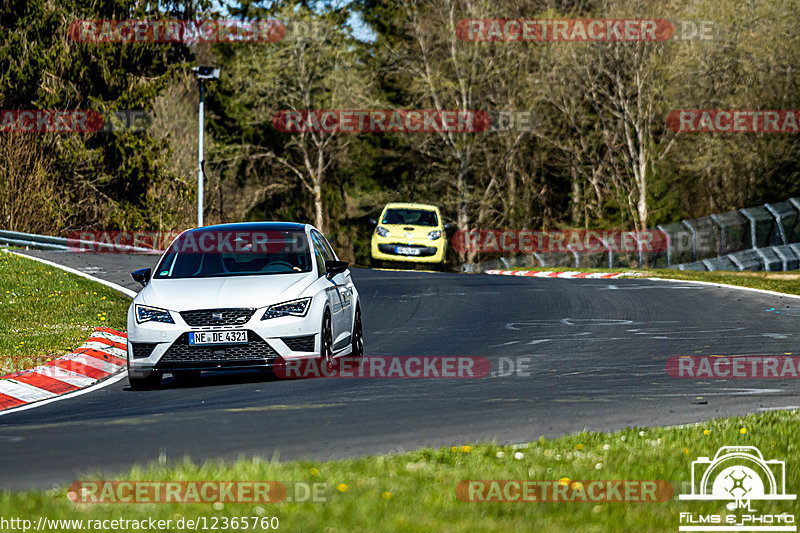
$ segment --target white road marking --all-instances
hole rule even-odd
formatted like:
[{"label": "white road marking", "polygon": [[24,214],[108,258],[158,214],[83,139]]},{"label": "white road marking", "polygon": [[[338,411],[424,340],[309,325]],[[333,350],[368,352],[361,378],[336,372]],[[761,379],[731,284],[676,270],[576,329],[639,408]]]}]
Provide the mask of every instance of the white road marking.
[{"label": "white road marking", "polygon": [[[124,367],[108,364],[114,367],[113,373],[122,370],[115,375],[97,382],[95,384],[79,390],[65,394],[57,395],[48,394],[52,396],[42,400],[13,408],[0,411],[0,416],[6,415],[16,412],[39,407],[57,401],[64,400],[93,392],[119,381],[127,376],[127,372]],[[136,292],[115,283],[104,280],[72,268],[53,262],[13,251],[5,249],[1,251],[45,264],[79,276],[101,284],[107,286],[120,292],[131,298],[136,297]],[[111,335],[104,332],[94,332],[95,335],[104,334]],[[1,384],[10,380],[0,380]]]},{"label": "white road marking", "polygon": [[127,370],[117,374],[86,388],[65,394],[59,395],[52,398],[0,411],[0,416],[11,414],[17,412],[35,408],[55,402],[72,398],[93,392],[115,383],[127,377]]},{"label": "white road marking", "polygon": [[112,355],[123,358],[126,358],[127,354],[126,350],[124,350],[98,342],[85,342],[77,349],[93,349],[111,354]]},{"label": "white road marking", "polygon": [[127,338],[123,336],[118,335],[103,331],[95,331],[90,335],[93,337],[105,338],[113,341],[125,344],[127,343]]},{"label": "white road marking", "polygon": [[10,379],[0,380],[0,393],[13,397],[26,402],[33,402],[44,399],[51,398],[57,394],[26,384],[17,382]]},{"label": "white road marking", "polygon": [[50,378],[58,380],[80,388],[85,387],[97,382],[97,379],[82,375],[56,366],[48,365],[42,365],[35,368],[34,372]]},{"label": "white road marking", "polygon": [[68,354],[58,359],[63,360],[71,360],[102,371],[107,373],[112,374],[124,367],[84,354],[74,354]]}]

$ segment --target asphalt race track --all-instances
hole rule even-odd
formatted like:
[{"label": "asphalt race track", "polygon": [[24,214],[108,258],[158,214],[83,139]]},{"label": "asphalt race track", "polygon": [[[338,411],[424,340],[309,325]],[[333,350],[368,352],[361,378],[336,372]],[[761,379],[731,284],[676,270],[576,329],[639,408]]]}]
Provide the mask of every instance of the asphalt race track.
[{"label": "asphalt race track", "polygon": [[[797,354],[800,325],[800,300],[713,286],[645,280],[570,280],[364,270],[356,269],[353,274],[361,294],[367,355],[467,355],[488,357],[496,370],[502,358],[527,357],[530,376],[496,376],[479,379],[337,379],[277,380],[259,372],[204,376],[197,386],[179,387],[168,377],[160,390],[133,392],[124,380],[88,394],[0,417],[0,487],[19,489],[75,481],[88,472],[118,472],[138,463],[165,459],[254,456],[322,459],[488,440],[518,442],[583,430],[612,430],[634,425],[668,425],[798,405],[798,382],[789,380],[679,380],[668,377],[665,368],[667,357],[681,355]],[[155,263],[156,257],[30,251],[36,255],[136,289],[127,272]]]}]

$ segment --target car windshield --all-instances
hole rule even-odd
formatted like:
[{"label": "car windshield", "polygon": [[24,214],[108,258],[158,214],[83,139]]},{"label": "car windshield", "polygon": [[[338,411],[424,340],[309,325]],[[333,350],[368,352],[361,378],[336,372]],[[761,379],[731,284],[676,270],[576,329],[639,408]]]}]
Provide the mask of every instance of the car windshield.
[{"label": "car windshield", "polygon": [[250,231],[208,230],[183,233],[170,247],[160,264],[154,277],[160,279],[220,277],[250,275],[285,274],[310,272],[313,264],[305,231],[280,231],[270,230]]},{"label": "car windshield", "polygon": [[402,224],[434,227],[438,225],[438,220],[435,211],[423,209],[393,208],[386,211],[382,220],[381,224]]}]

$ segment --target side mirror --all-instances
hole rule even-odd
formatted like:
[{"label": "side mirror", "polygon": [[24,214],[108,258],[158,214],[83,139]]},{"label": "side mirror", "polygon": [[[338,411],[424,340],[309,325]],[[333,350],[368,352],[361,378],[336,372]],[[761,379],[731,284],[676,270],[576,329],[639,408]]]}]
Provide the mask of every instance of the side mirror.
[{"label": "side mirror", "polygon": [[329,278],[346,271],[348,267],[348,263],[343,261],[333,260],[325,260],[325,267]]},{"label": "side mirror", "polygon": [[450,223],[445,223],[443,227],[445,231],[449,231],[454,228],[454,224]]},{"label": "side mirror", "polygon": [[132,278],[136,281],[140,283],[144,287],[149,282],[151,278],[152,272],[151,268],[142,268],[144,269],[139,269],[132,272],[131,273]]},{"label": "side mirror", "polygon": [[369,222],[370,226],[373,228],[377,226],[378,221],[375,219],[370,219]]}]

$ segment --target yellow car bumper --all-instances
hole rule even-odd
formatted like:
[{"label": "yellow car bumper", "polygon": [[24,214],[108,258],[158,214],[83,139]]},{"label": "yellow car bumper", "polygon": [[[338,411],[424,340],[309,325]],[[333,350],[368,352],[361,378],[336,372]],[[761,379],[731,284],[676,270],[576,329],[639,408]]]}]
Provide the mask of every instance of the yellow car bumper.
[{"label": "yellow car bumper", "polygon": [[[446,240],[442,237],[434,241],[427,239],[417,239],[405,240],[389,237],[383,237],[373,234],[371,245],[371,257],[376,260],[416,263],[441,263],[445,260]],[[417,253],[409,253],[414,249]]]}]

